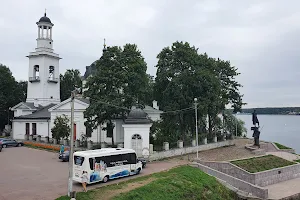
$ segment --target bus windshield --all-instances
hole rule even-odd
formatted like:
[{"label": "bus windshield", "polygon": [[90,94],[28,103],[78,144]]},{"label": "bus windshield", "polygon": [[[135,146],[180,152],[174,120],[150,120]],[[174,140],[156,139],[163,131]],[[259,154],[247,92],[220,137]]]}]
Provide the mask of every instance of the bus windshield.
[{"label": "bus windshield", "polygon": [[78,156],[74,156],[74,164],[78,166],[82,166],[82,165],[84,161],[84,157]]}]

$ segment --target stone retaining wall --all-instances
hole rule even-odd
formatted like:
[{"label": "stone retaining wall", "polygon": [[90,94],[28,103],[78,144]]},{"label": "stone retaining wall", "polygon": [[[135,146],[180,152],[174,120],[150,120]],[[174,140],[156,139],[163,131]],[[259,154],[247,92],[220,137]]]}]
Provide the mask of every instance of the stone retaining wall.
[{"label": "stone retaining wall", "polygon": [[208,161],[204,161],[198,160],[197,162],[204,165],[219,171],[234,177],[245,181],[252,184],[255,184],[255,175],[248,172],[228,162],[220,162]]},{"label": "stone retaining wall", "polygon": [[271,143],[273,146],[277,151],[281,151],[291,153],[295,153],[295,150],[293,149],[279,149],[275,143]]},{"label": "stone retaining wall", "polygon": [[[158,160],[171,157],[178,156],[191,153],[196,153],[197,151],[197,147],[188,147],[184,148],[178,148],[165,151],[157,152],[153,152],[153,154],[150,154],[149,159],[151,161]],[[228,140],[224,141],[215,143],[211,143],[203,145],[199,145],[198,148],[199,153],[201,151],[213,149],[226,146],[230,146],[234,145],[234,141],[232,140]]]},{"label": "stone retaining wall", "polygon": [[268,197],[268,189],[262,188],[260,187],[247,182],[234,177],[221,172],[199,163],[195,163],[191,166],[197,167],[206,173],[213,176],[218,178],[224,181],[230,185],[238,189],[252,194],[253,195],[263,199],[267,199]]},{"label": "stone retaining wall", "polygon": [[261,172],[255,173],[255,184],[263,187],[265,186],[274,184],[285,181],[300,177],[300,164],[295,164],[295,165],[283,167]]},{"label": "stone retaining wall", "polygon": [[215,162],[211,161],[211,162],[206,161],[196,160],[196,162],[209,167],[216,170],[234,177],[248,182],[249,183],[264,187],[268,185],[274,184],[285,181],[300,177],[300,162],[299,164],[273,169],[261,172],[253,173],[248,172],[245,170],[237,166],[232,164],[229,162]]}]

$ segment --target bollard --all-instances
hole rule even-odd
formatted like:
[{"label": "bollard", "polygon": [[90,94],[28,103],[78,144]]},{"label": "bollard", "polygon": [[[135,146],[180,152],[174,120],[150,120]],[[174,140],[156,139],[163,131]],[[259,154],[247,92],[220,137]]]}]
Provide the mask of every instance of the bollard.
[{"label": "bollard", "polygon": [[80,145],[80,141],[79,140],[75,140],[75,146],[77,149]]},{"label": "bollard", "polygon": [[214,137],[214,142],[217,143],[217,136]]},{"label": "bollard", "polygon": [[153,154],[153,144],[149,144],[149,153],[152,154]]},{"label": "bollard", "polygon": [[88,149],[92,149],[92,141],[90,139],[87,143],[87,147]]},{"label": "bollard", "polygon": [[196,145],[196,140],[192,140],[192,147],[195,147]]},{"label": "bollard", "polygon": [[206,136],[203,140],[203,144],[207,144],[207,139]]},{"label": "bollard", "polygon": [[68,140],[66,139],[64,139],[63,144],[65,146],[69,145],[68,144]]},{"label": "bollard", "polygon": [[178,148],[183,148],[183,142],[184,141],[180,140],[177,142]]},{"label": "bollard", "polygon": [[169,149],[169,143],[168,142],[164,142],[163,145],[165,151],[168,151]]}]

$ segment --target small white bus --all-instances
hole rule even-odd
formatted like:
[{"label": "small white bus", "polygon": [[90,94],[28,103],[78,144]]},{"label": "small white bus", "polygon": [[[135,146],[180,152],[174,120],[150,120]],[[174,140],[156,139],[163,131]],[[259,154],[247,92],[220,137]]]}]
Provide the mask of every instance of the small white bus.
[{"label": "small white bus", "polygon": [[73,180],[80,183],[83,171],[86,171],[89,179],[88,184],[99,182],[107,182],[109,179],[113,179],[132,175],[139,174],[142,169],[142,162],[137,160],[137,156],[134,150],[130,149],[118,148],[104,148],[96,150],[82,151],[74,152],[73,157]]}]

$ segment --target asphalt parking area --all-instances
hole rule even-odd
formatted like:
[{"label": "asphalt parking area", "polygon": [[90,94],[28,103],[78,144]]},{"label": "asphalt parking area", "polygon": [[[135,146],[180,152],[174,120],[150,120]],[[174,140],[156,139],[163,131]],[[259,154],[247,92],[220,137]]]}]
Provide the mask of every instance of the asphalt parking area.
[{"label": "asphalt parking area", "polygon": [[[0,200],[13,200],[17,199],[28,200],[53,200],[60,196],[67,194],[68,182],[68,163],[59,161],[58,158],[58,154],[41,150],[23,147],[4,148],[0,154]],[[163,161],[157,162],[149,163],[139,176],[147,175],[153,173],[169,169],[182,163],[174,161]],[[104,184],[103,183],[99,183],[88,186],[88,189],[90,189],[127,180],[138,176],[132,176],[130,177],[117,179]],[[75,183],[73,189],[77,191],[82,191],[81,185]]]}]

